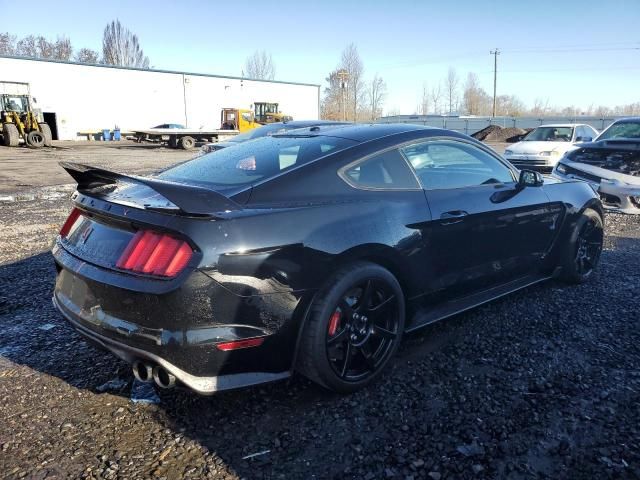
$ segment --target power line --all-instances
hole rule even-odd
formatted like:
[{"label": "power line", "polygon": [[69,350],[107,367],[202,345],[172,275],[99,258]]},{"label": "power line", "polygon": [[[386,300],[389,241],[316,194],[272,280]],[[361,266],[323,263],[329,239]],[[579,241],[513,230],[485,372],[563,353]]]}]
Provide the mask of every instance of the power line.
[{"label": "power line", "polygon": [[[640,66],[618,67],[613,66],[611,67],[596,67],[574,68],[543,69],[529,70],[501,70],[501,74],[510,73],[539,73],[562,72],[585,71],[606,71],[639,70]],[[483,71],[477,73],[480,75],[489,74],[493,73],[493,70],[489,71]]]},{"label": "power line", "polygon": [[[612,43],[570,45],[540,46],[523,47],[511,49],[502,49],[500,53],[517,53],[532,54],[585,52],[640,51],[640,42],[610,42]],[[469,51],[446,55],[442,55],[392,64],[383,65],[380,67],[389,68],[394,68],[413,67],[423,65],[446,63],[451,63],[452,60],[457,60],[475,58],[481,55],[482,51]]]}]

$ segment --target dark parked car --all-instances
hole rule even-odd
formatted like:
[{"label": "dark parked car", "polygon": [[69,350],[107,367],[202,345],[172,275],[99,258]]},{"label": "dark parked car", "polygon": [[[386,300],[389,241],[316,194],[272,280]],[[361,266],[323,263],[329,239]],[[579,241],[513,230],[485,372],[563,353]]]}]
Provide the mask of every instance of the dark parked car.
[{"label": "dark parked car", "polygon": [[213,143],[208,143],[202,146],[199,152],[198,156],[202,155],[248,141],[299,128],[308,128],[318,126],[346,125],[350,123],[328,120],[297,120],[299,121],[279,122],[265,125],[235,136],[227,140]]},{"label": "dark parked car", "polygon": [[597,265],[603,241],[603,219],[600,201],[586,182],[550,179],[528,170],[519,172],[484,144],[456,132],[410,125],[389,124],[315,128],[270,136],[206,155],[171,168],[154,177],[135,177],[77,164],[62,164],[78,183],[74,207],[52,249],[58,272],[54,295],[55,305],[81,334],[132,364],[136,378],[170,388],[177,381],[202,394],[285,378],[297,370],[327,388],[343,392],[354,391],[376,378],[396,350],[404,333],[556,275],[570,282],[585,282]]},{"label": "dark parked car", "polygon": [[590,183],[600,196],[605,208],[624,213],[635,214],[640,214],[640,117],[619,119],[613,123],[591,142],[578,144],[578,148],[568,151],[556,166],[553,172],[556,177],[563,179],[579,179]]}]

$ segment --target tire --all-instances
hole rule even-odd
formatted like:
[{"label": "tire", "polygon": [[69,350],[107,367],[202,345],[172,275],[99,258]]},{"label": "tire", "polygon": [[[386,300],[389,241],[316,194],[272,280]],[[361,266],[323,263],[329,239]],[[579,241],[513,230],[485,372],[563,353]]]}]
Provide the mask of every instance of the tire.
[{"label": "tire", "polygon": [[45,142],[45,138],[43,134],[39,131],[34,130],[28,133],[26,138],[26,142],[29,147],[34,148],[40,148],[44,146]]},{"label": "tire", "polygon": [[562,268],[561,279],[567,283],[578,284],[586,282],[592,275],[599,261],[604,237],[603,220],[599,213],[592,209],[586,208],[582,213],[575,226],[568,243],[562,255]]},{"label": "tire", "polygon": [[326,388],[341,393],[350,393],[361,389],[379,377],[387,363],[395,353],[401,341],[404,329],[405,315],[404,295],[396,278],[387,270],[379,265],[367,262],[358,262],[343,267],[331,277],[324,288],[319,291],[313,302],[302,335],[296,367],[304,376]]},{"label": "tire", "polygon": [[19,133],[17,127],[12,123],[5,123],[3,126],[3,142],[5,146],[10,147],[17,147],[19,144]]},{"label": "tire", "polygon": [[182,149],[187,150],[191,150],[195,145],[195,141],[193,137],[188,136],[184,136],[179,139],[179,144]]},{"label": "tire", "polygon": [[50,128],[48,124],[44,123],[40,123],[40,130],[44,137],[44,146],[49,147],[53,146],[52,145],[52,133]]}]

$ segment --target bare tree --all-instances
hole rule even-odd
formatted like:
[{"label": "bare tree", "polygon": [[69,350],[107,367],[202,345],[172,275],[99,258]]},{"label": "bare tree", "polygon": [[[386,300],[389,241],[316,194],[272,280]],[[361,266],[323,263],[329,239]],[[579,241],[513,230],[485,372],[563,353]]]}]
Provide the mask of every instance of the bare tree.
[{"label": "bare tree", "polygon": [[439,82],[431,88],[429,95],[431,100],[433,111],[436,115],[440,113],[441,86]]},{"label": "bare tree", "polygon": [[40,58],[49,59],[55,58],[55,48],[53,43],[48,41],[45,37],[39,35],[36,39],[36,57]]},{"label": "bare tree", "polygon": [[36,57],[38,52],[37,47],[37,40],[35,36],[31,35],[23,38],[17,42],[16,47],[16,55],[30,57]]},{"label": "bare tree", "polygon": [[595,115],[602,117],[608,116],[611,115],[611,108],[607,106],[601,106],[603,105],[599,106],[595,109]]},{"label": "bare tree", "polygon": [[59,36],[56,41],[53,45],[53,54],[55,59],[60,60],[68,61],[71,59],[73,51],[72,45],[69,37]]},{"label": "bare tree", "polygon": [[338,120],[342,120],[341,97],[342,93],[341,88],[341,82],[338,75],[339,68],[330,73],[328,77],[324,80],[327,82],[327,86],[324,90],[324,95],[321,104],[321,119]]},{"label": "bare tree", "polygon": [[444,83],[445,87],[445,93],[447,98],[449,110],[448,111],[450,115],[456,106],[457,102],[457,93],[459,81],[456,71],[453,67],[450,67]]},{"label": "bare tree", "polygon": [[418,113],[422,115],[428,115],[429,111],[429,107],[430,99],[429,94],[428,87],[426,82],[423,82],[422,93],[420,104],[418,106]]},{"label": "bare tree", "polygon": [[97,51],[87,48],[81,48],[75,55],[74,60],[79,63],[93,64],[97,64],[99,61],[99,54]]},{"label": "bare tree", "polygon": [[485,90],[480,87],[477,75],[471,71],[468,75],[464,85],[463,98],[463,107],[466,113],[470,115],[481,115],[490,113],[490,107],[491,99]]},{"label": "bare tree", "polygon": [[513,95],[502,95],[497,97],[497,114],[501,116],[513,116],[515,117],[523,115],[526,109],[524,104],[517,96]]},{"label": "bare tree", "polygon": [[545,116],[549,108],[549,99],[544,100],[541,98],[536,98],[534,102],[533,108],[531,110],[530,114],[537,116]]},{"label": "bare tree", "polygon": [[139,43],[138,37],[126,28],[122,26],[118,19],[105,26],[103,37],[103,60],[105,64],[141,68],[149,68],[149,59],[144,53]]},{"label": "bare tree", "polygon": [[3,32],[5,33],[0,33],[0,55],[16,55],[16,37],[8,32]]},{"label": "bare tree", "polygon": [[264,51],[255,51],[253,55],[247,58],[245,64],[245,71],[248,78],[268,80],[273,80],[275,77],[275,66],[273,62],[271,54]]},{"label": "bare tree", "polygon": [[340,68],[345,69],[348,73],[347,90],[346,92],[348,111],[353,112],[353,115],[348,114],[347,116],[350,120],[357,121],[358,117],[358,109],[364,101],[365,93],[365,85],[363,79],[363,72],[364,70],[363,63],[359,55],[356,45],[352,43],[345,48],[342,53]]},{"label": "bare tree", "polygon": [[373,78],[370,84],[369,89],[370,117],[372,121],[380,117],[382,113],[382,107],[386,94],[387,89],[386,84],[383,79],[376,74]]}]

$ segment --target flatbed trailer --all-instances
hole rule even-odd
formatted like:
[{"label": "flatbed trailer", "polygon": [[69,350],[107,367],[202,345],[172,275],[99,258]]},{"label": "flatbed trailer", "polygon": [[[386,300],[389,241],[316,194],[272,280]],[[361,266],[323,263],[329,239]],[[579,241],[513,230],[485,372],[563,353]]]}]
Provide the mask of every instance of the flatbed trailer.
[{"label": "flatbed trailer", "polygon": [[226,140],[240,133],[239,130],[228,130],[224,129],[216,130],[198,130],[186,129],[164,128],[154,128],[143,130],[133,130],[133,135],[137,141],[141,142],[146,141],[156,142],[168,145],[171,148],[181,148],[185,150],[191,150],[196,144],[196,142],[205,142],[214,143],[220,141]]}]

